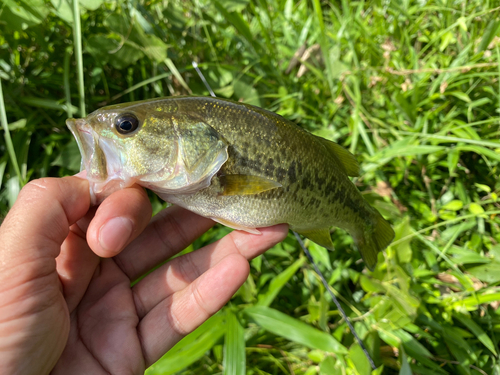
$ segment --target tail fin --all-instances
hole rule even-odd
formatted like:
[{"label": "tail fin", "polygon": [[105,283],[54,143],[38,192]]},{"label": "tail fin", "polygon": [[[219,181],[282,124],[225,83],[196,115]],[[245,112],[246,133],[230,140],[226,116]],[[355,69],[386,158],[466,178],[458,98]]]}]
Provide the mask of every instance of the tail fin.
[{"label": "tail fin", "polygon": [[355,236],[355,242],[367,267],[371,270],[373,270],[377,262],[377,257],[378,253],[386,248],[392,241],[394,239],[395,233],[390,224],[382,217],[378,211],[375,211],[374,220],[374,225],[364,229],[361,233],[361,235]]}]

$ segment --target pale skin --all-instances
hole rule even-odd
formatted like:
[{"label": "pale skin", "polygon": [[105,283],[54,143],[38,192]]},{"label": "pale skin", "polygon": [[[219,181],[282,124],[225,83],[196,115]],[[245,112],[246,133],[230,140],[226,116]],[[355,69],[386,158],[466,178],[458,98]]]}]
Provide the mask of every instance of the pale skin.
[{"label": "pale skin", "polygon": [[260,229],[261,235],[234,231],[220,240],[194,252],[171,260],[131,287],[131,281],[182,250],[215,223],[178,207],[170,207],[151,219],[151,208],[145,190],[136,186],[113,193],[96,209],[90,207],[89,182],[77,177],[34,180],[24,188],[0,228],[0,367],[3,374],[140,374],[185,336],[222,307],[245,281],[249,273],[249,261],[286,237],[287,225]]}]

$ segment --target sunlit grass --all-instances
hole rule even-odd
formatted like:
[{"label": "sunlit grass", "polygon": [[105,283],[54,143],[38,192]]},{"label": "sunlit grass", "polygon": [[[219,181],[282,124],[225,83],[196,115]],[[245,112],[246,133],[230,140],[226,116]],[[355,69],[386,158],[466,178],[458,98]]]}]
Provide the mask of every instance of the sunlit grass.
[{"label": "sunlit grass", "polygon": [[[7,148],[9,157],[13,167],[18,179],[18,183],[22,186],[24,185],[24,179],[21,173],[18,162],[16,154],[10,133],[6,114],[5,105],[3,94],[2,82],[0,78],[0,119],[1,123],[4,133],[5,144]],[[2,173],[3,176],[3,170]]]},{"label": "sunlit grass", "polygon": [[[499,8],[493,1],[371,1],[295,2],[287,0],[252,2],[246,0],[125,2],[93,0],[58,9],[49,4],[29,9],[24,24],[0,15],[0,72],[4,96],[0,103],[0,115],[6,139],[0,141],[0,215],[4,215],[14,201],[21,182],[43,176],[61,176],[75,173],[79,167],[79,151],[64,125],[66,117],[86,114],[104,105],[168,95],[210,95],[191,65],[196,61],[217,96],[251,103],[273,110],[315,134],[338,142],[356,154],[364,173],[355,181],[368,201],[393,223],[397,239],[380,257],[375,272],[367,272],[349,236],[337,229],[331,234],[337,251],[331,253],[309,242],[311,252],[383,374],[500,374],[498,347],[500,327],[500,184],[498,180],[500,156],[500,50]],[[303,256],[293,236],[252,262],[252,275],[226,307],[149,369],[148,374],[192,373],[303,374],[369,374],[365,359],[316,274]],[[228,229],[216,227],[194,243],[194,250],[226,234]],[[155,213],[164,205],[153,197]],[[285,315],[284,324],[273,324]]]},{"label": "sunlit grass", "polygon": [[73,20],[74,53],[76,60],[77,65],[78,81],[78,86],[80,117],[86,117],[85,100],[85,93],[84,74],[83,67],[82,44],[82,37],[81,28],[80,13],[79,2],[76,0],[72,0]]}]

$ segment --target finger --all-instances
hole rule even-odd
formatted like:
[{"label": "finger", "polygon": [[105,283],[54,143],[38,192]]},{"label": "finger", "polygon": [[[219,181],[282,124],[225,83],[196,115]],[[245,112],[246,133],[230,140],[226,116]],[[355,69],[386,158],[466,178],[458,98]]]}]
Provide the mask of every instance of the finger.
[{"label": "finger", "polygon": [[95,214],[97,208],[91,208],[87,214],[75,224],[70,227],[70,231],[61,247],[61,251],[59,255],[56,259],[57,272],[62,285],[64,296],[70,313],[75,309],[86,291],[97,266],[99,265],[100,259],[89,247],[86,238],[86,230],[88,226]]},{"label": "finger", "polygon": [[152,208],[146,193],[140,186],[134,185],[132,187],[115,192],[103,201],[97,210],[95,216],[88,226],[87,233],[87,241],[92,250],[98,255],[102,257],[113,257],[123,250],[125,246],[138,236],[144,229],[150,221],[152,213]]},{"label": "finger", "polygon": [[60,178],[47,178],[31,181],[22,189],[16,202],[0,227],[0,273],[4,282],[1,289],[45,276],[56,269],[54,260],[59,254],[61,245],[68,234],[70,226],[86,214],[90,205],[89,185],[87,181],[74,177]]},{"label": "finger", "polygon": [[283,224],[277,226],[260,229],[262,235],[256,235],[239,231],[234,231],[220,240],[201,249],[174,259],[156,270],[147,276],[132,288],[137,312],[140,318],[144,316],[160,302],[174,293],[185,288],[196,279],[229,255],[240,255],[249,260],[262,253],[287,237],[288,225]]},{"label": "finger", "polygon": [[143,350],[146,366],[149,366],[157,360],[183,337],[195,329],[224,305],[245,281],[249,273],[249,265],[245,258],[238,254],[232,254],[223,259],[217,264],[184,289],[175,293],[161,302],[142,319],[137,328]]},{"label": "finger", "polygon": [[143,232],[122,252],[114,259],[122,270],[131,280],[135,280],[158,264],[176,254],[184,249],[215,224],[212,220],[197,215],[178,206],[173,206],[164,210],[155,216]]},{"label": "finger", "polygon": [[[107,198],[99,208],[93,208],[81,219],[71,227],[70,232],[62,246],[60,255],[56,260],[59,277],[62,283],[64,295],[70,312],[76,307],[86,291],[95,270],[99,263],[99,255],[105,257],[112,256],[116,251],[120,251],[124,247],[119,244],[111,245],[111,252],[107,252],[100,243],[100,236],[106,240],[106,224],[113,226],[113,219],[120,217],[128,218],[132,223],[133,229],[129,239],[127,233],[123,233],[123,227],[115,226],[111,228],[113,232],[111,236],[119,234],[125,243],[131,240],[150,222],[151,210],[148,198],[142,188],[135,186],[114,193]],[[92,251],[87,242],[87,238],[91,239],[95,251]],[[114,240],[108,237],[107,244]],[[123,202],[128,202],[124,206]]]}]

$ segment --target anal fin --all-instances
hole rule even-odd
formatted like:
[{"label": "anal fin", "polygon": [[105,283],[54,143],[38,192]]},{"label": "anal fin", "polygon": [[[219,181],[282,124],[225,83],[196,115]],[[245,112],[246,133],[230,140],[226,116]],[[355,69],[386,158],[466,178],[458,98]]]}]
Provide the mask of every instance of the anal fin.
[{"label": "anal fin", "polygon": [[317,244],[326,248],[333,251],[334,247],[333,243],[331,239],[330,232],[328,228],[323,229],[314,229],[312,230],[296,231],[300,234],[309,239]]},{"label": "anal fin", "polygon": [[249,228],[232,222],[228,220],[223,219],[214,217],[209,218],[221,224],[234,229],[236,230],[240,230],[245,231],[249,233],[260,235],[261,235],[261,232],[255,228]]}]

